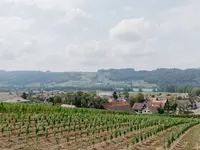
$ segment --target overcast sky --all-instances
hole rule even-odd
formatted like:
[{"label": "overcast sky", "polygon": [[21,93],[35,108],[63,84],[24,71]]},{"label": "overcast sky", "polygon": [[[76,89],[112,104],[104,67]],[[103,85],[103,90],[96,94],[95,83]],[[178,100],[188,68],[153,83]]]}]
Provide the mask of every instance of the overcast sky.
[{"label": "overcast sky", "polygon": [[134,68],[138,70],[145,69],[149,70],[157,68],[189,68],[200,67],[200,0],[0,0],[0,69],[13,70],[30,70],[73,71],[95,71],[99,69],[118,68]]}]

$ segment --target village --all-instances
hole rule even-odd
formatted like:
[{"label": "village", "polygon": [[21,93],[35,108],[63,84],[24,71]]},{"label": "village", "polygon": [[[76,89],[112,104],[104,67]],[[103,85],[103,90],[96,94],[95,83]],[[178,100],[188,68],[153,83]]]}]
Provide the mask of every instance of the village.
[{"label": "village", "polygon": [[[96,97],[100,98],[104,100],[104,104],[98,103],[98,102],[91,106],[86,106],[89,108],[95,108],[108,110],[112,110],[121,111],[139,114],[157,114],[155,113],[162,114],[166,113],[175,114],[181,114],[188,113],[200,114],[200,97],[196,96],[191,98],[188,93],[169,93],[171,94],[161,93],[157,94],[144,92],[137,92],[133,93],[125,92],[119,92],[113,91],[115,92],[95,92]],[[58,99],[56,103],[62,107],[69,107],[71,108],[78,107],[68,100],[66,100],[66,92],[55,90],[57,91],[37,91],[25,92],[7,93],[0,94],[0,102],[19,103],[30,103],[28,104],[37,103],[42,103],[51,105],[56,96],[57,100]],[[83,105],[79,107],[84,107]]]},{"label": "village", "polygon": [[188,93],[165,94],[161,94],[161,93],[156,96],[151,94],[147,94],[145,95],[141,93],[137,93],[136,96],[141,94],[141,98],[138,102],[134,101],[131,105],[131,96],[128,100],[119,96],[117,100],[116,101],[113,97],[110,92],[110,95],[106,94],[107,97],[109,97],[108,100],[109,103],[105,105],[105,109],[112,110],[117,110],[129,112],[134,112],[138,114],[153,114],[158,113],[162,114],[166,111],[167,113],[180,114],[189,113],[193,113],[198,114],[200,110],[200,97],[194,97],[190,98]]}]

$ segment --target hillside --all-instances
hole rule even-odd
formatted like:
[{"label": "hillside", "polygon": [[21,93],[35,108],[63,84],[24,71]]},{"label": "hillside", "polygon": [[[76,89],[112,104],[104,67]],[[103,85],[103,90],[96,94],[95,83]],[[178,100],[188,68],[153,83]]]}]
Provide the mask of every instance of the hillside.
[{"label": "hillside", "polygon": [[178,69],[158,69],[151,71],[137,71],[133,69],[121,69],[99,70],[96,72],[53,72],[31,71],[0,71],[0,86],[24,86],[29,87],[50,86],[73,87],[132,87],[130,86],[137,87],[141,86],[146,87],[154,87],[152,86],[166,87],[169,85],[181,85],[200,86],[200,69],[188,69],[184,70]]}]

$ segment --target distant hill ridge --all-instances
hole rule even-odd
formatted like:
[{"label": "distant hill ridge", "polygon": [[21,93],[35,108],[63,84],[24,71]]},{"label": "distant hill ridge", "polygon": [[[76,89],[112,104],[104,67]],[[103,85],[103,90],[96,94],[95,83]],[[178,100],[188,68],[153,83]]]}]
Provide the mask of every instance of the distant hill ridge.
[{"label": "distant hill ridge", "polygon": [[124,83],[136,81],[142,81],[146,82],[150,84],[155,84],[161,87],[165,87],[169,85],[183,85],[200,86],[200,68],[189,69],[185,69],[185,70],[173,68],[174,69],[167,69],[163,68],[150,71],[143,70],[137,71],[131,68],[126,68],[124,69],[101,69],[96,72],[53,72],[47,71],[49,72],[35,71],[8,71],[0,70],[0,86],[7,86],[14,85],[18,86],[33,85],[39,84],[40,85],[47,85],[49,84],[54,85],[58,85],[60,84],[68,86],[68,83],[73,83],[79,84],[82,86],[90,86],[98,84],[105,86],[116,83]]}]

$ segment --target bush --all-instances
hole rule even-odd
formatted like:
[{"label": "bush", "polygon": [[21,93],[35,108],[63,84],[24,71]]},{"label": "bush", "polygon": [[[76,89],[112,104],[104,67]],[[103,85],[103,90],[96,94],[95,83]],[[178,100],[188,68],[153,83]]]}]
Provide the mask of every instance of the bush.
[{"label": "bush", "polygon": [[160,114],[164,114],[164,109],[162,108],[157,108],[157,112]]}]

